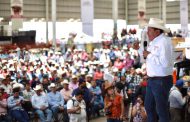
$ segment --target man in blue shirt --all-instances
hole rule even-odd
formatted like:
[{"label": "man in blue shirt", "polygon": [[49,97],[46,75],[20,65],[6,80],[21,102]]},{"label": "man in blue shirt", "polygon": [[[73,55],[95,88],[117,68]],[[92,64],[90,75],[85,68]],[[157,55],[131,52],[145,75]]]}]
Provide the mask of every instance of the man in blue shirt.
[{"label": "man in blue shirt", "polygon": [[89,89],[93,96],[91,102],[92,106],[92,110],[94,115],[97,114],[97,116],[100,116],[99,110],[103,109],[104,105],[103,99],[101,93],[102,93],[100,87],[96,85],[96,81],[91,81],[92,87]]},{"label": "man in blue shirt", "polygon": [[50,106],[51,111],[52,110],[55,120],[56,121],[58,121],[58,112],[60,111],[64,111],[64,101],[63,96],[59,93],[61,92],[55,91],[57,90],[56,87],[55,83],[51,83],[49,87],[49,90],[50,88],[51,92],[49,92],[47,96],[48,96],[48,102]]},{"label": "man in blue shirt", "polygon": [[22,107],[23,99],[24,101],[23,97],[19,96],[20,88],[16,87],[18,88],[13,88],[13,96],[10,96],[8,99],[8,108],[10,109],[10,113],[11,117],[15,119],[20,122],[28,122],[29,120],[28,114],[27,113]]},{"label": "man in blue shirt", "polygon": [[111,50],[108,55],[109,55],[110,59],[112,63],[113,65],[116,58],[115,52],[114,52],[112,48]]}]

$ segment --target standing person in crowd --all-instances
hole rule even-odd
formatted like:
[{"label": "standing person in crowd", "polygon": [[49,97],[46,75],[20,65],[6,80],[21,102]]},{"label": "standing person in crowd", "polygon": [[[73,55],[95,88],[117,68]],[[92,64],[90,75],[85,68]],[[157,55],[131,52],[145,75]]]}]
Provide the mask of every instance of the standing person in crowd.
[{"label": "standing person in crowd", "polygon": [[83,98],[85,102],[86,106],[87,116],[88,114],[88,121],[91,114],[91,103],[90,103],[92,99],[92,96],[89,89],[86,87],[86,81],[83,79],[79,79],[78,83],[79,81],[79,87],[77,89],[73,90],[72,96],[76,96],[75,95],[78,91],[82,91],[83,93]]},{"label": "standing person in crowd", "polygon": [[91,99],[92,109],[92,113],[93,115],[97,114],[97,116],[100,116],[100,112],[99,111],[104,108],[104,104],[103,99],[101,93],[102,93],[100,87],[96,85],[96,81],[91,81],[92,86],[91,87],[90,89],[89,89],[92,95],[92,101]]},{"label": "standing person in crowd", "polygon": [[183,107],[185,104],[186,100],[187,99],[183,98],[181,91],[180,93],[180,90],[183,86],[184,85],[184,81],[182,80],[177,80],[175,86],[172,87],[170,91],[169,100],[170,104],[170,108],[171,122],[183,122],[183,116],[182,118],[183,111]]},{"label": "standing person in crowd", "polygon": [[133,122],[146,122],[147,116],[144,105],[144,101],[142,96],[140,95],[137,97],[136,104],[133,106],[132,111]]},{"label": "standing person in crowd", "polygon": [[[32,97],[32,105],[35,110],[35,111],[38,115],[40,119],[41,122],[51,122],[52,116],[52,111],[47,107],[49,107],[48,102],[48,98],[47,100],[46,94],[42,94],[42,90],[41,85],[36,85],[36,87],[34,89],[36,93],[36,95],[35,93]],[[44,113],[46,113],[47,117],[46,118]]]},{"label": "standing person in crowd", "polygon": [[57,89],[55,83],[51,83],[49,87],[49,90],[50,88],[51,92],[49,92],[47,96],[48,96],[48,102],[50,106],[50,108],[52,111],[56,122],[58,121],[58,113],[59,111],[63,112],[64,110],[64,101],[63,96],[59,93],[61,92],[56,91]]},{"label": "standing person in crowd", "polygon": [[84,100],[83,99],[83,92],[81,90],[77,90],[74,96],[74,97],[67,102],[67,112],[69,115],[70,122],[86,122],[87,120],[86,109],[86,105]]},{"label": "standing person in crowd", "polygon": [[106,116],[107,118],[107,122],[122,122],[122,120],[124,116],[124,108],[123,99],[121,95],[117,94],[115,94],[113,85],[108,81],[106,81],[105,84],[105,91],[106,93],[104,101],[105,111]]},{"label": "standing person in crowd", "polygon": [[27,112],[23,109],[22,104],[24,101],[22,100],[24,100],[22,96],[19,95],[20,89],[19,87],[13,87],[13,95],[8,98],[8,107],[10,111],[10,114],[13,119],[16,119],[16,121],[23,122],[28,122],[29,120],[29,118]]},{"label": "standing person in crowd", "polygon": [[156,113],[157,113],[159,120],[159,122],[168,122],[170,121],[169,114],[169,106],[168,101],[170,88],[172,87],[172,74],[173,66],[172,51],[173,53],[171,40],[170,38],[165,36],[164,33],[169,31],[166,27],[165,29],[164,23],[162,20],[154,18],[150,18],[150,20],[148,24],[148,32],[147,32],[150,42],[150,44],[146,51],[146,45],[143,46],[145,46],[145,50],[143,51],[143,55],[146,60],[148,80],[148,82],[145,101],[145,106],[147,114],[147,122],[156,122],[157,118]]}]

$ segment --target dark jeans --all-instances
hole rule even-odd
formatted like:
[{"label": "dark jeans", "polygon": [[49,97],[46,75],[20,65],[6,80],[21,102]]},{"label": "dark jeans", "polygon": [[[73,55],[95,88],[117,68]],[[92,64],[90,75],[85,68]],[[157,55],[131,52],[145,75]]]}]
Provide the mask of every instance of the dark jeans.
[{"label": "dark jeans", "polygon": [[109,118],[108,117],[107,122],[123,122],[119,119],[113,119]]},{"label": "dark jeans", "polygon": [[12,118],[15,119],[20,122],[29,122],[29,118],[27,112],[23,110],[11,110],[11,114],[10,112]]},{"label": "dark jeans", "polygon": [[104,104],[102,103],[98,103],[100,104],[93,104],[92,107],[92,113],[93,115],[98,114],[96,115],[100,116],[99,110],[103,109],[104,108]]},{"label": "dark jeans", "polygon": [[159,122],[168,122],[170,121],[169,114],[169,105],[168,100],[169,96],[169,92],[172,86],[172,76],[170,77],[163,78],[159,78],[153,79],[155,78],[149,78],[148,81],[146,92],[145,103],[145,107],[147,114],[147,122],[157,122],[157,114],[159,118]]}]

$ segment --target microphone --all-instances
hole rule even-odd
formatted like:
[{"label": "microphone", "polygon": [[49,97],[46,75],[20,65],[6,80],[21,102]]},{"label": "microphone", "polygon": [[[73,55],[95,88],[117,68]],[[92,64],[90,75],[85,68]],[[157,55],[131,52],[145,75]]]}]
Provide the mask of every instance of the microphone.
[{"label": "microphone", "polygon": [[143,45],[144,47],[145,52],[147,49],[147,45],[148,45],[147,41],[144,41]]},{"label": "microphone", "polygon": [[[145,51],[147,51],[147,47],[148,45],[147,41],[145,41],[143,42],[144,50]],[[146,59],[146,57],[143,58]]]}]

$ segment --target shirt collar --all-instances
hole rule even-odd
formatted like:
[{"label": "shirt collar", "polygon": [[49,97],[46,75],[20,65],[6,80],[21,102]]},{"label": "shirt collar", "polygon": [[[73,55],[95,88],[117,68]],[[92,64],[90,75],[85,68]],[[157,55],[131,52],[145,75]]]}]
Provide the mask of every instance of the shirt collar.
[{"label": "shirt collar", "polygon": [[158,41],[162,38],[164,34],[163,33],[161,34],[154,39],[153,42],[157,42]]}]

